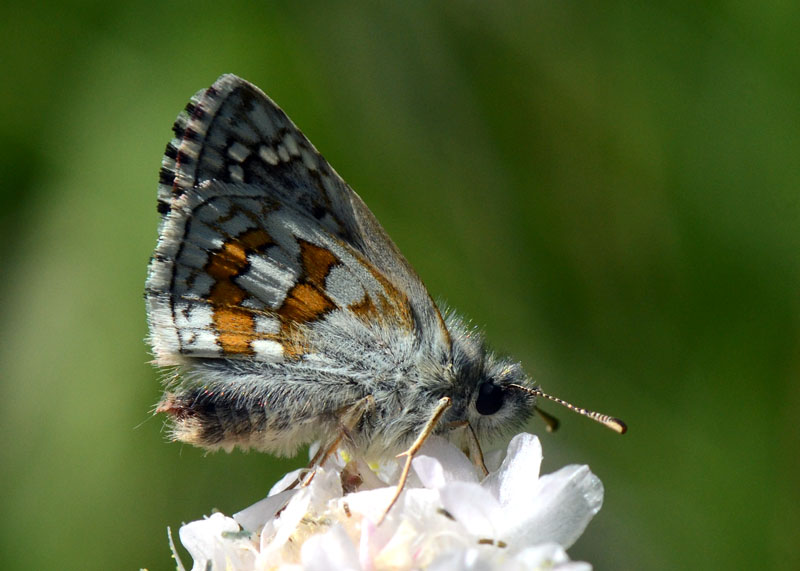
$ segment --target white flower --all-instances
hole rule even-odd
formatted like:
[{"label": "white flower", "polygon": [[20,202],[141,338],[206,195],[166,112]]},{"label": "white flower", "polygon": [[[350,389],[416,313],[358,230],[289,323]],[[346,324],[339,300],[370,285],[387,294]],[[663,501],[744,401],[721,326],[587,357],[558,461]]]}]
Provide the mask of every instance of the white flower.
[{"label": "white flower", "polygon": [[568,466],[540,478],[541,446],[537,437],[523,433],[513,438],[499,467],[481,480],[473,465],[462,452],[444,439],[431,437],[413,461],[414,469],[402,495],[381,525],[376,525],[393,495],[400,461],[390,461],[372,470],[360,460],[345,462],[342,454],[318,470],[307,487],[282,491],[300,472],[289,473],[273,489],[268,497],[229,518],[219,514],[182,526],[179,536],[194,560],[194,569],[252,569],[343,570],[418,569],[446,570],[473,569],[591,569],[587,563],[570,562],[564,550],[573,544],[602,505],[603,491],[601,481],[584,466]]},{"label": "white flower", "polygon": [[179,534],[181,541],[195,562],[193,569],[205,569],[210,563],[211,569],[251,569],[258,552],[248,538],[248,534],[243,534],[239,525],[234,519],[227,517],[220,513],[215,513],[208,518],[183,525],[180,530]]}]

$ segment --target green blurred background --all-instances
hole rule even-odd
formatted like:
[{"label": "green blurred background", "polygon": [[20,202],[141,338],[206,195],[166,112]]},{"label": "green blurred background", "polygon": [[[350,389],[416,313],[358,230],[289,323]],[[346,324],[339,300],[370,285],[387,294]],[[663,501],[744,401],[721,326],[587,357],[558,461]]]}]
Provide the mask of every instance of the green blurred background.
[{"label": "green blurred background", "polygon": [[519,358],[548,392],[626,419],[631,431],[622,438],[556,407],[545,407],[563,420],[560,432],[543,436],[547,472],[567,463],[588,463],[606,485],[606,505],[569,553],[602,569],[800,568],[798,491],[800,336],[800,4],[751,2],[553,2],[267,3],[11,3],[0,22],[0,120],[2,299],[0,359],[0,483],[3,489],[0,568],[172,569],[165,528],[198,518],[215,507],[229,514],[260,499],[281,472],[304,463],[255,454],[211,454],[165,441],[161,420],[149,415],[160,394],[157,374],[148,364],[143,289],[146,266],[156,238],[155,193],[159,164],[172,122],[190,96],[225,72],[238,73],[271,94],[371,207],[433,292],[484,327],[493,346]]}]

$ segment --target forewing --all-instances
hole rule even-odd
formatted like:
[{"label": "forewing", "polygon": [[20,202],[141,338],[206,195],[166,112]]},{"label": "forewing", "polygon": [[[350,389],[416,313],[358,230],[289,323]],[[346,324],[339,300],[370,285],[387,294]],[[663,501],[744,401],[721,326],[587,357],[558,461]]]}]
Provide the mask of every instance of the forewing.
[{"label": "forewing", "polygon": [[363,202],[335,172],[283,112],[256,87],[232,75],[223,76],[208,89],[194,96],[174,125],[175,138],[168,144],[160,173],[159,210],[163,215],[157,247],[147,279],[147,300],[152,342],[158,364],[180,364],[182,356],[252,358],[270,361],[300,357],[305,351],[303,329],[335,311],[345,311],[361,319],[407,331],[424,343],[449,351],[449,338],[441,316],[418,277]]}]

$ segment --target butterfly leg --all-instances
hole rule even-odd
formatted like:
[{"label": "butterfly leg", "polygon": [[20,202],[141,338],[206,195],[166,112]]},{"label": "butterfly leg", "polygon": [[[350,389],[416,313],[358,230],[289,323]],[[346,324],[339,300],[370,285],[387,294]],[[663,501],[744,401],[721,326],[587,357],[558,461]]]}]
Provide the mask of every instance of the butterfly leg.
[{"label": "butterfly leg", "polygon": [[[302,482],[301,488],[309,485],[316,473],[316,469],[324,464],[333,452],[337,449],[343,438],[344,434],[340,433],[328,446],[321,446],[309,463],[305,469],[306,475]],[[291,487],[293,487],[301,483],[301,477],[298,478]]]},{"label": "butterfly leg", "polygon": [[303,487],[308,486],[313,479],[317,468],[323,465],[333,453],[337,450],[343,439],[348,438],[351,432],[357,425],[366,412],[374,408],[374,398],[371,394],[342,409],[338,420],[339,424],[339,432],[336,438],[327,446],[321,446],[309,463],[306,469],[307,474],[303,480],[299,477],[289,488],[293,488],[299,484]]},{"label": "butterfly leg", "polygon": [[407,480],[413,458],[433,431],[436,425],[444,413],[452,404],[452,399],[449,397],[443,397],[439,401],[430,419],[427,421],[419,435],[409,449],[396,456],[399,457],[405,456],[406,460],[398,482],[396,490],[389,504],[383,514],[379,519],[377,525],[381,524],[397,501],[402,491]]}]

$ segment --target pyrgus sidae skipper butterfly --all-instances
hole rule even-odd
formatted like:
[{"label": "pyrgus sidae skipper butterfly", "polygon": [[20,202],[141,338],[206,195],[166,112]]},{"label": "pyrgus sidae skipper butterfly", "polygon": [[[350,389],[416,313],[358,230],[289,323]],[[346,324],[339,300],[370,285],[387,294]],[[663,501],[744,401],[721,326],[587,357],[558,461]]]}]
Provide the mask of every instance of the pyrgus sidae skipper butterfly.
[{"label": "pyrgus sidae skipper butterfly", "polygon": [[[454,314],[442,315],[417,275],[359,196],[345,183],[278,106],[253,85],[233,75],[223,75],[210,88],[195,94],[177,120],[161,166],[158,196],[159,240],[149,267],[145,296],[155,365],[175,367],[165,382],[166,392],[157,410],[171,417],[173,438],[208,449],[249,448],[286,455],[317,439],[323,442],[317,465],[339,445],[372,460],[400,453],[406,456],[405,469],[396,493],[400,494],[412,457],[432,432],[460,441],[480,464],[480,442],[522,426],[532,414],[538,397],[554,400],[623,434],[626,426],[617,419],[582,409],[540,392],[518,364],[487,351],[480,335]],[[556,421],[542,412],[550,427]]]}]

